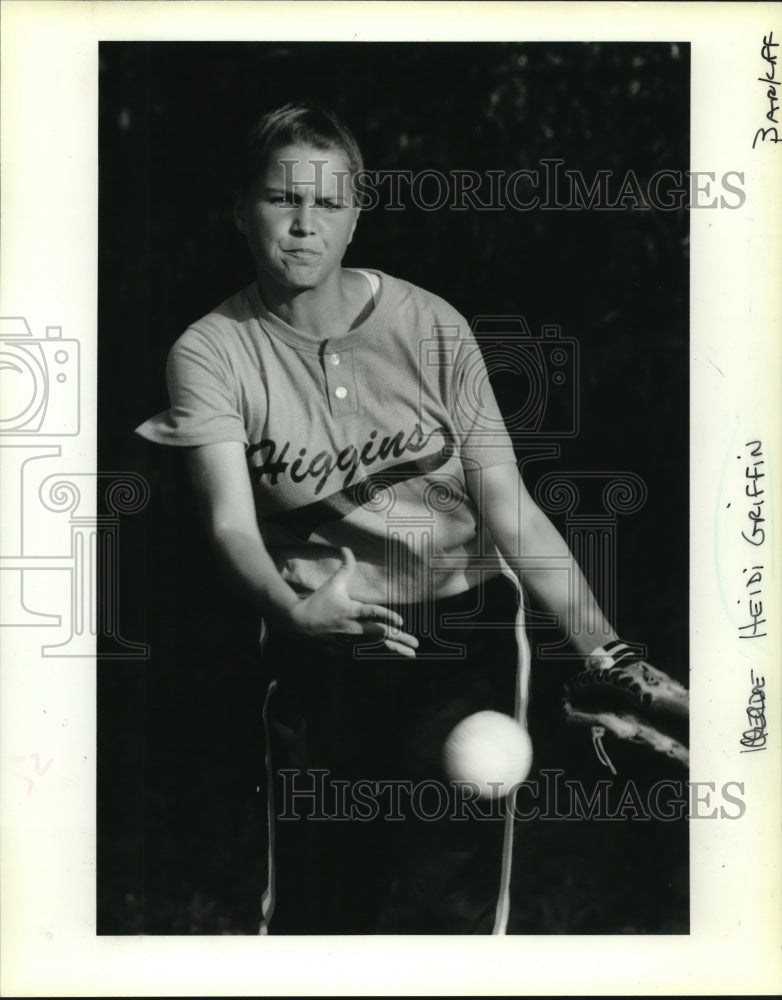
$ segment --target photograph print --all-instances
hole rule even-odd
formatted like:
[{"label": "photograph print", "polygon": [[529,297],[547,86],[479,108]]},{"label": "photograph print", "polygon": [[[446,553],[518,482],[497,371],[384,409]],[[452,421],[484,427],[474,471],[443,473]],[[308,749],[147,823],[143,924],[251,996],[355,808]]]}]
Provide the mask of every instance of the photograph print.
[{"label": "photograph print", "polygon": [[[689,225],[699,186],[690,171],[690,45],[686,42],[101,42],[99,48],[98,470],[128,469],[144,486],[147,504],[122,522],[114,628],[98,639],[97,932],[101,935],[672,935],[689,933],[689,340]],[[735,175],[713,182],[727,208],[744,201]]]}]

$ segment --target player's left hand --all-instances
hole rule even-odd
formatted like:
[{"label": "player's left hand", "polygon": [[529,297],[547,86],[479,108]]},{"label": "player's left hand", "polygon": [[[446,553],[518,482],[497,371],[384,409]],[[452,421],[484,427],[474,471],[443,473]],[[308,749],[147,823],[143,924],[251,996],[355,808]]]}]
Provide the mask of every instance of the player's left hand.
[{"label": "player's left hand", "polygon": [[617,773],[600,742],[607,731],[617,740],[641,745],[687,766],[690,755],[686,744],[689,713],[689,693],[683,685],[633,652],[626,644],[616,641],[609,644],[610,652],[603,647],[587,658],[584,668],[569,680],[565,688],[564,715],[567,722],[590,727],[598,756],[612,771]]}]

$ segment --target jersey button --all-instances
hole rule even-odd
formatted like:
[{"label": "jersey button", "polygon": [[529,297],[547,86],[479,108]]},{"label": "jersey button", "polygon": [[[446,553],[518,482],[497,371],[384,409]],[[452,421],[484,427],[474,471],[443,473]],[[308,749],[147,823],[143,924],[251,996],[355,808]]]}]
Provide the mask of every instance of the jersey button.
[{"label": "jersey button", "polygon": [[333,353],[329,355],[330,363],[335,366],[339,365],[341,361],[341,356],[337,353]]},{"label": "jersey button", "polygon": [[347,395],[347,389],[343,386],[338,386],[335,390],[336,397],[340,399],[344,399]]}]

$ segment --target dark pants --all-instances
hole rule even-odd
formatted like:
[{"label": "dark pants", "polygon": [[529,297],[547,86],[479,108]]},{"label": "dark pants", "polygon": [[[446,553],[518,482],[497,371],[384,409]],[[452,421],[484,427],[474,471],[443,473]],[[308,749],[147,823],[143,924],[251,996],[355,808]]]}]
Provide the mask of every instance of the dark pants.
[{"label": "dark pants", "polygon": [[[433,629],[420,620],[421,606],[396,607],[420,642],[416,658],[364,658],[352,646],[336,652],[312,642],[288,636],[270,636],[265,652],[278,685],[268,700],[267,721],[273,789],[273,910],[266,916],[270,934],[428,933],[492,933],[500,888],[505,821],[503,801],[476,800],[468,789],[466,796],[448,782],[443,771],[442,747],[453,726],[467,715],[486,709],[515,713],[518,652],[514,622],[519,604],[513,583],[500,576],[474,591],[436,602],[429,610]],[[469,616],[469,621],[448,623],[448,615]]]}]

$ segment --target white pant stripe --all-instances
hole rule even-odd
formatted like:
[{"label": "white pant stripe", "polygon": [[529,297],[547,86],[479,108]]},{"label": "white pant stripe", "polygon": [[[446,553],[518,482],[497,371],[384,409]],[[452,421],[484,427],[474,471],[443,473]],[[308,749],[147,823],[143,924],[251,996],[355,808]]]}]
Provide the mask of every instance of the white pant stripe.
[{"label": "white pant stripe", "polygon": [[[526,728],[531,668],[531,654],[525,628],[524,596],[516,575],[509,570],[505,573],[516,585],[519,591],[519,607],[516,618],[515,625],[518,647],[517,675],[514,717]],[[493,935],[506,935],[510,911],[510,885],[514,836],[513,801],[514,792],[506,799],[506,814],[504,822],[504,832],[499,896],[495,913],[495,923],[492,931]]]},{"label": "white pant stripe", "polygon": [[267,691],[263,708],[263,722],[265,734],[265,761],[266,765],[268,825],[267,834],[267,856],[268,866],[267,885],[261,900],[262,917],[259,929],[259,935],[267,935],[269,924],[273,915],[275,903],[274,831],[273,778],[271,756],[271,744],[268,723],[268,708],[270,700],[277,687],[277,680],[272,680]]}]

